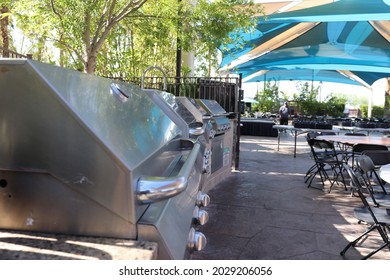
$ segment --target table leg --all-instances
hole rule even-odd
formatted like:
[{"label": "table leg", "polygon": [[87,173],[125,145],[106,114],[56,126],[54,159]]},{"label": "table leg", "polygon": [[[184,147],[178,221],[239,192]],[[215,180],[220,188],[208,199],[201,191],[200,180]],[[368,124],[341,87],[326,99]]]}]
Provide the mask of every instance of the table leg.
[{"label": "table leg", "polygon": [[294,138],[294,158],[296,158],[296,152],[297,138],[297,132],[295,129]]},{"label": "table leg", "polygon": [[278,130],[278,140],[277,151],[279,151],[280,139],[280,134],[281,130],[279,128]]}]

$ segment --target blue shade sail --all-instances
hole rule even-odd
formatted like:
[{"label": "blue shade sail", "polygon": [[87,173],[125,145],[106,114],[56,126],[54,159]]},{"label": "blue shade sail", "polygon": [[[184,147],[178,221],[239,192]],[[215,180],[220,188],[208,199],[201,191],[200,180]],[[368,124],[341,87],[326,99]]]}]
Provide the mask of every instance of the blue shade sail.
[{"label": "blue shade sail", "polygon": [[[303,70],[314,70],[316,74],[310,80],[316,80],[334,82],[338,80],[342,83],[351,83],[351,78],[337,77],[341,74],[335,70],[342,70],[347,71],[360,78],[366,85],[370,85],[378,79],[390,76],[390,10],[389,1],[375,0],[341,0],[336,2],[311,8],[271,15],[264,19],[259,20],[253,36],[248,36],[242,30],[231,36],[246,38],[245,44],[240,49],[230,46],[221,47],[223,58],[220,66],[223,70],[242,74],[244,81],[263,80],[258,77],[266,73],[268,77],[274,76],[281,80],[297,80],[307,80],[309,71]],[[275,71],[274,75],[269,71]],[[352,80],[352,84],[357,82]]]}]

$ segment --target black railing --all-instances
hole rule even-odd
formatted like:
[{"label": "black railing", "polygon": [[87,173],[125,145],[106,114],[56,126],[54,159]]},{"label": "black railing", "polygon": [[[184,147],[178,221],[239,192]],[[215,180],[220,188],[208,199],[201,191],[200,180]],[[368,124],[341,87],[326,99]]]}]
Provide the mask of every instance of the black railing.
[{"label": "black railing", "polygon": [[[184,77],[180,78],[174,77],[167,77],[167,86],[166,91],[175,95],[176,96],[184,96],[196,99],[212,99],[217,101],[227,112],[232,113],[239,114],[239,106],[238,102],[239,96],[239,78],[213,77]],[[164,77],[144,77],[143,87],[147,89],[154,89],[163,90],[164,86]],[[141,78],[136,77],[128,79],[125,81],[141,86]]]},{"label": "black railing", "polygon": [[25,55],[12,51],[8,49],[6,49],[0,46],[0,53],[1,57],[6,58],[23,58],[32,59],[32,55],[30,54]]}]

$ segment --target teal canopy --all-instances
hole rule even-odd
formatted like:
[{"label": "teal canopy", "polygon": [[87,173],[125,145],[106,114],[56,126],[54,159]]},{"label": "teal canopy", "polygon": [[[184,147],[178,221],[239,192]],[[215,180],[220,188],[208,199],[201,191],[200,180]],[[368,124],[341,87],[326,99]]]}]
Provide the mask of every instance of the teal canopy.
[{"label": "teal canopy", "polygon": [[390,76],[390,0],[341,0],[333,3],[295,11],[270,15],[266,19],[260,18],[255,31],[251,34],[239,31],[231,36],[244,38],[243,48],[237,48],[233,45],[221,47],[223,58],[221,64],[221,70],[242,74],[244,82],[250,82],[274,79],[279,80],[314,80],[328,82],[337,82],[351,84],[361,84],[368,87],[381,78]]}]

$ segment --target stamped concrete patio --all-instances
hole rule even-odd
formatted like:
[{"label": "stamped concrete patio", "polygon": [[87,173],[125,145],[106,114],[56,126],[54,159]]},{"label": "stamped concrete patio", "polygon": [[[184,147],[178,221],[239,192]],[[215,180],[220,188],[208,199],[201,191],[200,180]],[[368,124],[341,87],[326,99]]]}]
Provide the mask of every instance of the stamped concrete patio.
[{"label": "stamped concrete patio", "polygon": [[[366,225],[358,223],[353,213],[353,208],[361,203],[359,198],[351,196],[350,191],[345,191],[344,186],[334,186],[330,194],[325,190],[307,188],[304,182],[304,175],[313,162],[309,155],[309,148],[303,136],[298,136],[297,157],[293,157],[293,137],[287,133],[282,133],[280,148],[277,152],[277,138],[242,136],[240,143],[240,167],[210,191],[211,202],[207,209],[211,220],[200,230],[206,235],[208,243],[204,250],[193,254],[193,260],[237,259],[282,260],[357,260],[377,247],[380,242],[378,233],[374,232],[354,248],[349,249],[343,259],[339,252],[352,240],[366,230]],[[390,251],[385,248],[370,259],[390,259]]]}]

